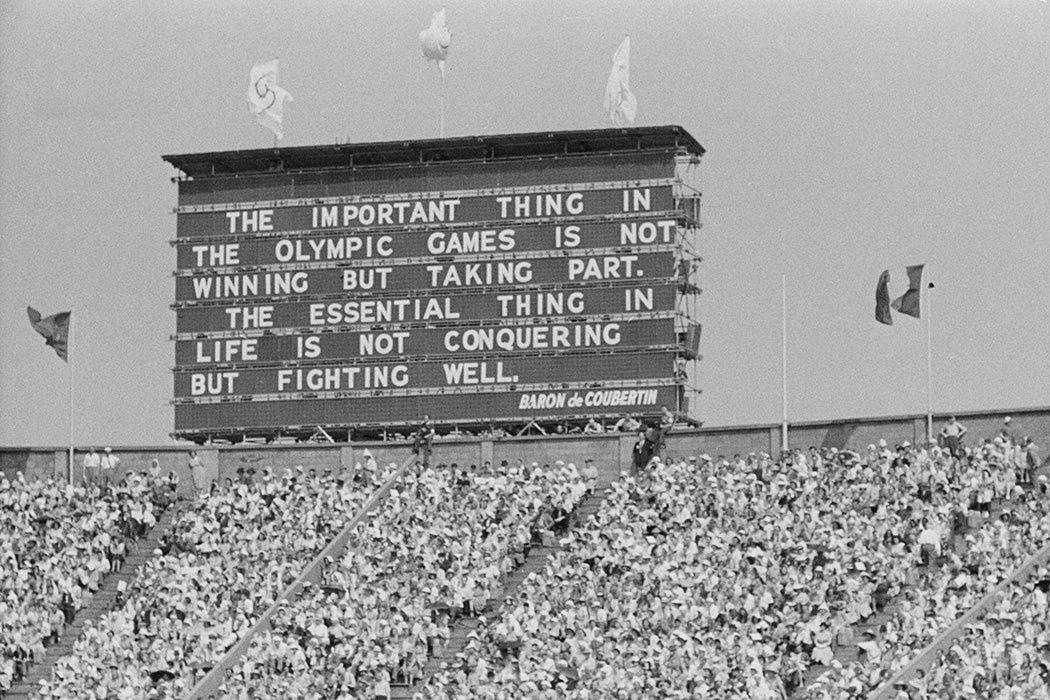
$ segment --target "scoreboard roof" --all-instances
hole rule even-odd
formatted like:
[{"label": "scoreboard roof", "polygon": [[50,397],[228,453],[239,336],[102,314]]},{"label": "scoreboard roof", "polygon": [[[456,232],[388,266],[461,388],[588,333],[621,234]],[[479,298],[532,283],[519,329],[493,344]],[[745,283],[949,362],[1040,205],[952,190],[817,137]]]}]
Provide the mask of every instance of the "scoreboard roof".
[{"label": "scoreboard roof", "polygon": [[551,156],[595,155],[603,153],[675,149],[701,157],[706,150],[681,126],[664,126],[545,132],[351,144],[337,144],[161,156],[165,160],[191,178],[224,177],[268,173],[354,167],[410,165],[463,161],[486,161]]}]

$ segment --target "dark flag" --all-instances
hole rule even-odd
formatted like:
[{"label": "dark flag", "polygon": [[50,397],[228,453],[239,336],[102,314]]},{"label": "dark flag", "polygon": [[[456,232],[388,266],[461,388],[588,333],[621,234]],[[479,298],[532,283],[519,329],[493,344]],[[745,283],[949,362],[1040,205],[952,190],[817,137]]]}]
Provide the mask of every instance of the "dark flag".
[{"label": "dark flag", "polygon": [[909,279],[909,288],[903,295],[892,302],[892,308],[904,314],[919,318],[921,317],[920,309],[922,277],[924,265],[916,265],[905,268]]},{"label": "dark flag", "polygon": [[32,328],[45,338],[45,343],[53,348],[61,359],[68,362],[69,331],[71,312],[61,312],[42,319],[40,312],[31,307],[26,307]]},{"label": "dark flag", "polygon": [[877,287],[876,294],[876,307],[875,316],[877,321],[887,325],[893,325],[892,316],[890,310],[890,303],[888,287],[890,277],[888,269],[880,275]]}]

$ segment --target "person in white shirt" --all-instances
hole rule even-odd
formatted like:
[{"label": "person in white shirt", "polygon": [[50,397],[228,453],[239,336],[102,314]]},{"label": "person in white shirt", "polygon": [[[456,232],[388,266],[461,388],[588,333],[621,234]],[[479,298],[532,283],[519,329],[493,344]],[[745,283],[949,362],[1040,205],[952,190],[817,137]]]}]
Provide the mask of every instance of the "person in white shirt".
[{"label": "person in white shirt", "polygon": [[100,468],[102,485],[108,488],[113,481],[116,467],[120,463],[120,458],[113,454],[111,448],[107,446],[105,449],[100,461]]},{"label": "person in white shirt", "polygon": [[207,486],[207,482],[204,467],[201,459],[195,450],[190,450],[189,455],[188,466],[191,474],[191,478],[193,485],[195,499],[199,499],[204,492]]},{"label": "person in white shirt", "polygon": [[930,566],[941,554],[941,537],[938,528],[932,523],[927,521],[917,540],[920,546],[925,565]]},{"label": "person in white shirt", "polygon": [[593,492],[594,489],[597,483],[598,475],[598,471],[594,464],[592,459],[588,458],[585,462],[584,466],[581,472],[586,486],[587,492]]},{"label": "person in white shirt", "polygon": [[89,487],[98,483],[99,477],[99,471],[101,463],[101,457],[96,451],[93,446],[83,458],[84,481],[85,485]]}]

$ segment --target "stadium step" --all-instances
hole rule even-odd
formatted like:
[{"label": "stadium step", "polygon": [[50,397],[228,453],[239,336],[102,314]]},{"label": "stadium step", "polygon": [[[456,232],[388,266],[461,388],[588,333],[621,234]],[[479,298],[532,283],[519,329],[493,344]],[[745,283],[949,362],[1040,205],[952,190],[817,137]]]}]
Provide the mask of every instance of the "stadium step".
[{"label": "stadium step", "polygon": [[[429,658],[424,668],[421,679],[412,685],[391,684],[391,700],[410,700],[428,678],[441,669],[443,664],[449,664],[462,652],[469,642],[471,633],[482,623],[478,616],[466,616],[456,620],[451,630],[449,641],[442,653]],[[490,601],[480,617],[497,615],[503,604],[517,596],[522,582],[530,575],[546,567],[549,556],[561,550],[560,543],[549,543],[531,547],[523,563],[510,573],[503,585],[502,595]],[[586,495],[573,511],[570,530],[584,527],[599,509],[607,494],[601,489]]]},{"label": "stadium step", "polygon": [[21,700],[30,698],[38,691],[40,681],[49,678],[52,670],[59,659],[71,653],[75,642],[89,625],[95,622],[103,615],[116,607],[118,584],[123,580],[129,587],[136,576],[138,569],[150,559],[171,527],[181,507],[177,504],[167,508],[143,540],[129,544],[127,557],[118,571],[105,576],[98,591],[84,596],[83,603],[72,622],[67,625],[58,643],[46,647],[46,656],[41,662],[30,667],[28,673],[3,696],[3,700]]}]

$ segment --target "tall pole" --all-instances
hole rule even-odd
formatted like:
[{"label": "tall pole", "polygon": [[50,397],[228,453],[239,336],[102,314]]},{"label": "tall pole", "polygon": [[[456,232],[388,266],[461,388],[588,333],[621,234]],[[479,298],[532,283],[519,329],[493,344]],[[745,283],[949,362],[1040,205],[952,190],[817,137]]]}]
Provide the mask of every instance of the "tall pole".
[{"label": "tall pole", "polygon": [[782,415],[781,438],[781,451],[785,453],[788,449],[788,419],[787,396],[787,326],[786,303],[786,274],[782,272],[782,392]]},{"label": "tall pole", "polygon": [[927,362],[927,445],[933,440],[932,391],[932,333],[931,329],[932,323],[932,295],[933,284],[926,284],[926,324],[927,336],[926,340]]},{"label": "tall pole", "polygon": [[440,138],[444,138],[445,126],[445,74],[443,66],[440,66],[441,70],[441,85],[440,108]]},{"label": "tall pole", "polygon": [[75,373],[74,370],[74,359],[75,355],[72,342],[73,314],[71,309],[69,317],[69,325],[67,337],[67,355],[69,359],[70,374],[69,389],[69,423],[68,458],[67,473],[68,481],[71,486],[75,483],[73,474],[74,464],[74,380]]}]

